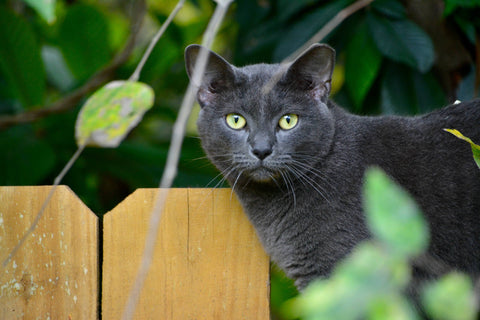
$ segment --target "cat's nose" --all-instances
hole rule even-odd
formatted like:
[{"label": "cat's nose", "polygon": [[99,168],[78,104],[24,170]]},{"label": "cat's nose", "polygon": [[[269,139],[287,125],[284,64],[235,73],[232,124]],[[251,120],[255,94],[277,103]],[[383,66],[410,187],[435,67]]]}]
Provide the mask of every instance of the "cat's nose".
[{"label": "cat's nose", "polygon": [[252,151],[252,152],[258,159],[263,160],[267,157],[272,153],[272,149],[269,147],[266,147],[262,148],[254,148]]}]

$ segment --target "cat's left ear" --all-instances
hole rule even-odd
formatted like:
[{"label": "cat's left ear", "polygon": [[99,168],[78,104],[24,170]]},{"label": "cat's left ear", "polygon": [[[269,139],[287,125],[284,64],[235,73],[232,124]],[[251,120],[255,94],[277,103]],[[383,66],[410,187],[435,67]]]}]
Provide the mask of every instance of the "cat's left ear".
[{"label": "cat's left ear", "polygon": [[316,99],[325,100],[330,93],[331,87],[331,80],[335,62],[335,50],[329,46],[324,44],[314,44],[304,52],[289,66],[285,76],[288,83],[292,84],[298,89],[308,91],[310,91]]}]

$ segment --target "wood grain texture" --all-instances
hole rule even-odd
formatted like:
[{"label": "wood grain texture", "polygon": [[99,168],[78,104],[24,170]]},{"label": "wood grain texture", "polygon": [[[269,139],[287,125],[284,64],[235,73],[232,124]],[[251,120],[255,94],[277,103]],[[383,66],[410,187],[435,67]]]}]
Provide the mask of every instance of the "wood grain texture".
[{"label": "wood grain texture", "polygon": [[[253,229],[235,197],[229,189],[173,189],[169,192],[166,209],[162,217],[161,225],[151,268],[136,310],[135,319],[269,319],[269,260],[262,248]],[[104,244],[102,308],[103,320],[119,319],[121,315],[141,258],[148,221],[158,190],[154,189],[139,189],[104,217]]]},{"label": "wood grain texture", "polygon": [[[6,267],[0,271],[0,319],[96,319],[98,310],[98,219],[68,187],[58,186],[36,229]],[[0,260],[4,260],[12,249],[30,226],[52,187],[37,187],[0,187]]]}]

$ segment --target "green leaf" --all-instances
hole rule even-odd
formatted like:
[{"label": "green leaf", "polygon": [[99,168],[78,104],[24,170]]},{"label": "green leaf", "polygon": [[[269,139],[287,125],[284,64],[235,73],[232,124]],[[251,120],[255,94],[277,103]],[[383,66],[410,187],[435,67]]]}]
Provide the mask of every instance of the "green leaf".
[{"label": "green leaf", "polygon": [[153,90],[147,85],[139,82],[119,81],[113,81],[96,91],[86,102],[79,113],[75,127],[76,131],[76,140],[78,145],[96,146],[105,147],[117,147],[131,129],[137,125],[142,118],[144,113],[153,106],[154,96]]},{"label": "green leaf", "polygon": [[54,22],[56,17],[55,14],[55,0],[22,0],[25,2],[35,10],[43,19],[49,23],[50,23]]},{"label": "green leaf", "polygon": [[[302,295],[289,301],[284,308],[289,318],[322,319],[360,319],[367,314],[377,314],[382,311],[379,305],[385,297],[400,300],[399,293],[407,286],[409,279],[409,266],[405,259],[395,257],[384,247],[374,242],[367,242],[361,244],[344,260],[337,266],[329,279],[315,281],[305,289]],[[393,313],[415,315],[408,302],[402,300],[403,305],[394,310],[388,312]]]},{"label": "green leaf", "polygon": [[445,0],[445,4],[444,15],[447,16],[451,14],[457,7],[463,7],[467,8],[480,7],[480,4],[478,0]]},{"label": "green leaf", "polygon": [[375,10],[384,15],[391,18],[398,19],[402,19],[406,18],[406,10],[402,3],[400,1],[396,0],[376,0],[372,2],[371,7]]},{"label": "green leaf", "polygon": [[110,58],[110,54],[108,29],[108,24],[104,17],[95,7],[83,4],[78,4],[69,8],[65,17],[60,26],[59,39],[58,39],[60,47],[68,66],[76,77],[81,80],[88,78],[100,68],[109,62]]},{"label": "green leaf", "polygon": [[346,85],[350,95],[358,111],[359,110],[368,92],[377,76],[382,60],[382,56],[372,41],[370,36],[367,32],[367,27],[364,20],[358,27],[357,31],[347,46],[345,65]]},{"label": "green leaf", "polygon": [[412,22],[406,19],[398,20],[393,20],[387,19],[379,15],[369,12],[367,15],[367,20],[370,30],[370,32],[377,47],[382,54],[395,61],[402,62],[423,72],[428,71],[432,66],[434,62],[435,56],[433,45],[429,36],[419,27]]},{"label": "green leaf", "polygon": [[330,3],[315,10],[314,12],[310,13],[298,20],[298,22],[289,27],[287,32],[281,37],[274,52],[274,59],[279,61],[291,54],[295,49],[300,47],[307,41],[329,21],[333,17],[341,10],[349,4],[352,0],[337,0]]},{"label": "green leaf", "polygon": [[426,248],[428,244],[428,230],[419,208],[412,198],[401,187],[396,184],[381,170],[377,168],[372,168],[367,170],[365,178],[364,194],[365,208],[368,224],[375,237],[385,244],[395,253],[400,255],[409,257],[417,255],[423,252]]},{"label": "green leaf", "polygon": [[422,300],[426,311],[432,318],[440,320],[471,320],[476,319],[476,310],[475,295],[471,281],[469,277],[463,274],[457,273],[451,273],[434,282],[427,285],[422,293]]},{"label": "green leaf", "polygon": [[43,64],[40,54],[40,49],[37,43],[33,32],[29,25],[21,18],[10,11],[3,9],[0,12],[0,70],[4,75],[8,84],[15,95],[21,102],[25,106],[42,105],[46,89],[45,74]]},{"label": "green leaf", "polygon": [[278,15],[279,16],[279,20],[283,21],[288,19],[294,16],[303,9],[310,5],[315,4],[316,0],[297,0],[293,1],[289,0],[279,0],[278,3],[278,8],[282,8],[281,9]]},{"label": "green leaf", "polygon": [[466,137],[459,131],[455,129],[443,129],[446,131],[452,134],[458,138],[463,140],[467,142],[471,145],[473,155],[475,162],[479,168],[480,170],[480,146],[474,143],[470,138]]},{"label": "green leaf", "polygon": [[399,114],[403,115],[414,114],[418,112],[417,106],[415,100],[415,91],[413,90],[411,72],[408,67],[400,64],[389,61],[385,61],[383,69],[383,74],[381,84],[381,89],[380,93],[381,101],[380,105],[383,114]]}]

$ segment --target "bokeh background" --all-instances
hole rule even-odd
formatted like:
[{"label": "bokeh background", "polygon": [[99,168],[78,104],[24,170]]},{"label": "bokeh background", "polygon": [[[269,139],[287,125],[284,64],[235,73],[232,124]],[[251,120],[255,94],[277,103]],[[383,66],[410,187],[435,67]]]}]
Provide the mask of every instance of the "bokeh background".
[{"label": "bokeh background", "polygon": [[[57,0],[50,12],[41,12],[49,5],[34,9],[25,0],[0,0],[0,185],[50,185],[76,150],[74,134],[76,116],[82,103],[101,84],[113,79],[127,79],[133,72],[150,40],[175,6],[176,0],[107,0],[97,1]],[[391,114],[412,115],[427,112],[457,100],[468,100],[478,96],[480,81],[480,0],[375,0],[363,9],[351,15],[322,41],[334,47],[338,53],[333,82],[332,99],[350,111],[359,114]],[[199,43],[216,4],[211,0],[189,0],[179,13],[148,59],[139,79],[155,89],[155,105],[121,145],[114,149],[87,148],[63,180],[91,209],[101,217],[137,188],[157,187],[166,159],[173,123],[188,83],[183,60],[183,51],[188,44]],[[318,31],[339,12],[355,1],[349,0],[238,0],[233,3],[214,43],[214,50],[236,65],[264,62],[276,63],[287,57]],[[220,179],[217,172],[204,157],[196,134],[195,117],[198,112],[198,105],[191,116],[174,187],[214,187]],[[273,266],[272,277],[272,307],[275,318],[282,319],[279,307],[284,300],[296,294],[292,284]]]}]

